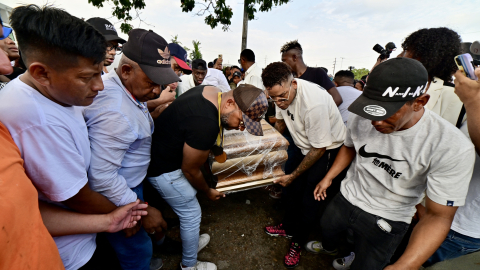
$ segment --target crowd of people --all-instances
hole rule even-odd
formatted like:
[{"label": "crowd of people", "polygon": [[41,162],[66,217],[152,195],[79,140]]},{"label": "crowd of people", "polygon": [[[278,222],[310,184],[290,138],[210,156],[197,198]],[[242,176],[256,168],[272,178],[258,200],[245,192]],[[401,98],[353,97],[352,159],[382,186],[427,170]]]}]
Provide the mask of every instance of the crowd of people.
[{"label": "crowd of people", "polygon": [[[248,48],[242,51],[237,65],[224,67],[222,56],[209,63],[202,59],[188,60],[185,49],[150,30],[132,29],[127,40],[120,38],[113,24],[104,18],[80,19],[52,6],[25,5],[14,9],[9,19],[12,28],[2,27],[0,31],[0,82],[0,198],[2,211],[0,245],[0,269],[98,269],[97,233],[104,236],[115,252],[119,269],[161,270],[163,261],[153,255],[153,248],[183,254],[179,269],[216,270],[215,263],[198,261],[196,256],[210,241],[209,234],[200,234],[202,211],[196,196],[199,191],[213,201],[226,196],[212,187],[203,174],[210,154],[222,161],[224,130],[237,129],[262,137],[261,119],[265,119],[289,141],[285,175],[274,179],[274,185],[267,187],[270,197],[283,200],[285,214],[281,223],[268,225],[263,230],[270,236],[292,238],[283,262],[287,269],[300,265],[301,251],[340,257],[333,260],[334,269],[416,269],[480,250],[480,208],[480,165],[476,152],[480,145],[480,83],[470,79],[457,69],[454,57],[462,52],[460,35],[448,28],[421,29],[406,37],[398,57],[377,60],[369,74],[357,80],[351,71],[341,69],[331,79],[324,68],[313,68],[305,64],[302,46],[297,40],[287,42],[280,49],[280,61],[269,64],[263,69],[255,63],[255,53]],[[166,233],[175,222],[180,226],[181,243],[170,239]],[[146,192],[153,192],[164,204],[160,207],[144,202]],[[161,208],[168,205],[178,216],[178,220],[165,221]],[[341,239],[347,239],[349,254],[339,254],[337,246]],[[320,231],[321,242],[309,238],[314,231]],[[106,70],[119,57],[118,68]]]}]

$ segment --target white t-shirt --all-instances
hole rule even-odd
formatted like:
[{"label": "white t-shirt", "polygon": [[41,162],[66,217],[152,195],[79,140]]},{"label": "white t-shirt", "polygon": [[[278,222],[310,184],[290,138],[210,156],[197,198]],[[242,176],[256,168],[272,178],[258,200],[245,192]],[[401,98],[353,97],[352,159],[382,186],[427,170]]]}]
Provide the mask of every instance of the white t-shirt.
[{"label": "white t-shirt", "polygon": [[349,113],[348,108],[362,93],[362,92],[355,88],[350,86],[338,86],[340,87],[336,87],[338,91],[341,96],[343,101],[341,105],[338,108],[341,114],[343,122],[346,126],[350,111]]},{"label": "white t-shirt", "polygon": [[[39,198],[48,202],[62,202],[74,196],[83,187],[87,184],[87,173],[91,156],[87,128],[81,112],[82,108],[76,107],[64,107],[48,99],[37,91],[21,81],[20,76],[9,83],[0,93],[0,121],[7,127],[20,151],[23,159],[26,173],[32,181],[39,193]],[[58,237],[54,237],[62,260],[66,269],[77,269],[89,261],[96,248],[95,240],[96,234],[81,234]]]},{"label": "white t-shirt", "polygon": [[249,84],[254,86],[260,89],[265,90],[261,76],[262,72],[262,69],[255,62],[253,65],[249,67],[247,71],[245,73],[245,78],[243,81],[239,82],[237,86],[241,84]]},{"label": "white t-shirt", "polygon": [[[459,207],[455,215],[451,228],[455,231],[473,238],[480,238],[480,169],[480,157],[477,153],[475,163],[473,174],[469,185],[468,192],[464,206]],[[465,135],[469,137],[468,131],[467,122],[465,122],[460,129]]]},{"label": "white t-shirt", "polygon": [[475,157],[475,153],[473,145],[456,127],[426,108],[423,116],[414,126],[408,129],[387,134],[380,133],[372,125],[370,121],[352,113],[349,118],[345,146],[354,147],[357,153],[341,186],[341,193],[349,202],[367,212],[390,220],[410,223],[416,210],[414,206],[422,201],[424,191],[432,201],[442,205],[457,206],[464,205],[469,182],[472,174]]},{"label": "white t-shirt", "polygon": [[297,147],[301,149],[303,155],[305,155],[313,148],[321,148],[325,147],[328,150],[340,147],[343,143],[346,132],[346,128],[343,122],[339,111],[330,94],[318,85],[301,79],[297,79],[297,93],[295,98],[286,110],[282,110],[276,104],[276,118],[284,120]]}]

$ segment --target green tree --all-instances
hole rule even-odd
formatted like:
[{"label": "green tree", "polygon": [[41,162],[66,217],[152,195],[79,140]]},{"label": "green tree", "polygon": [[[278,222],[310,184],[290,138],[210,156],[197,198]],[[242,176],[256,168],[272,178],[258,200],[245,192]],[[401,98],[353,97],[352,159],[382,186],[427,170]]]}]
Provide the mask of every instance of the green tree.
[{"label": "green tree", "polygon": [[[213,28],[217,27],[218,24],[221,24],[224,31],[228,30],[231,23],[231,19],[233,15],[232,8],[226,4],[226,0],[198,0],[197,4],[195,0],[180,0],[182,11],[187,13],[192,11],[196,5],[201,5],[202,9],[195,14],[202,17],[206,13],[210,14],[205,17],[205,23]],[[112,15],[122,21],[120,28],[123,33],[127,33],[134,27],[130,22],[135,19],[139,19],[143,22],[140,17],[140,11],[146,7],[145,0],[88,0],[89,3],[98,8],[103,7],[104,2],[110,2],[114,5]],[[255,13],[259,11],[264,12],[270,11],[275,6],[279,6],[289,2],[292,0],[245,0],[247,5],[245,10],[248,14],[248,19],[251,20],[255,19]],[[235,3],[234,0],[230,0]]]},{"label": "green tree", "polygon": [[[213,29],[221,24],[224,31],[228,30],[231,24],[231,19],[233,15],[232,8],[226,4],[226,0],[203,0],[199,1],[193,0],[181,0],[181,7],[183,12],[190,12],[194,9],[196,5],[201,5],[202,7],[195,15],[202,16],[207,13],[210,14],[205,17],[205,23]],[[255,19],[255,13],[259,11],[264,12],[270,11],[275,6],[279,6],[289,2],[292,0],[245,0],[247,5],[245,10],[248,15],[248,20],[252,20]]]},{"label": "green tree", "polygon": [[193,45],[193,49],[190,55],[190,57],[192,61],[196,59],[202,59],[203,57],[201,52],[200,51],[200,41],[196,41],[194,40],[192,41]]},{"label": "green tree", "polygon": [[[114,6],[112,14],[118,19],[122,21],[120,28],[123,33],[128,33],[134,27],[129,23],[133,20],[137,18],[141,20],[139,11],[145,8],[145,0],[88,0],[88,4],[89,3],[98,8],[103,7],[104,2],[112,2]],[[132,9],[135,11],[136,15],[134,18],[131,14]]]},{"label": "green tree", "polygon": [[177,44],[181,46],[188,52],[190,49],[185,46],[183,46],[183,45],[178,39],[178,35],[174,35],[176,36],[172,36],[171,42]]},{"label": "green tree", "polygon": [[362,76],[369,74],[369,70],[365,68],[360,68],[362,69],[356,69],[350,70],[354,73],[355,77],[356,80],[360,80]]}]

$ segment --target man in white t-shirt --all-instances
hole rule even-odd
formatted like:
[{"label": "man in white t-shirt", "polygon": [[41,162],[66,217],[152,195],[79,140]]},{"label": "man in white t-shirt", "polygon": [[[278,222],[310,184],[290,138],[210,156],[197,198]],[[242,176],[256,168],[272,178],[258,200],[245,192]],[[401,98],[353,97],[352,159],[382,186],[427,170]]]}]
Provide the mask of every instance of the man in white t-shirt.
[{"label": "man in white t-shirt", "polygon": [[[475,81],[468,78],[461,72],[457,70],[455,84],[455,92],[464,104],[468,117],[468,121],[463,124],[460,129],[464,134],[470,138],[476,147],[477,152],[473,174],[470,183],[466,200],[465,205],[458,208],[447,237],[438,249],[424,264],[425,267],[429,266],[441,261],[451,259],[480,250],[480,157],[477,150],[480,149],[480,125],[477,124],[480,119],[480,109],[479,111],[480,99],[477,93],[480,93],[480,81]],[[480,76],[480,70],[478,67],[475,72],[478,78]]]},{"label": "man in white t-shirt", "polygon": [[[309,242],[306,249],[312,252],[333,255],[337,254],[336,245],[339,238],[347,229],[353,231],[354,239],[354,259],[350,256],[334,262],[350,269],[417,269],[434,253],[446,236],[458,206],[464,205],[469,182],[472,174],[475,155],[474,146],[459,130],[436,114],[423,107],[430,97],[425,92],[429,75],[422,64],[416,60],[405,58],[394,58],[379,64],[371,73],[367,84],[361,96],[349,106],[349,110],[354,113],[350,115],[345,142],[334,164],[325,177],[317,186],[313,195],[318,200],[323,200],[327,197],[326,191],[335,176],[353,161],[341,186],[341,191],[328,206],[321,220],[322,242]],[[416,211],[415,207],[422,199],[426,190],[426,214],[414,228],[407,248],[401,257],[392,265],[388,266],[391,257],[405,234]]]},{"label": "man in white t-shirt", "polygon": [[[346,130],[339,111],[332,97],[318,85],[301,79],[294,79],[290,68],[286,63],[277,62],[268,65],[262,73],[262,79],[269,96],[276,105],[276,116],[277,120],[275,127],[280,133],[284,132],[287,126],[295,143],[301,150],[298,157],[290,157],[301,161],[293,172],[281,177],[273,182],[285,187],[285,198],[288,202],[285,210],[286,214],[282,223],[276,226],[267,226],[264,231],[271,236],[293,236],[292,242],[284,261],[285,266],[289,268],[294,267],[299,264],[301,248],[305,243],[315,223],[317,213],[322,203],[315,201],[311,195],[320,179],[323,178],[333,163],[338,152],[344,141]],[[337,190],[330,190],[332,196],[339,190],[340,185],[338,180]]]},{"label": "man in white t-shirt", "polygon": [[245,76],[244,80],[240,82],[237,86],[240,84],[249,84],[254,86],[260,89],[265,90],[262,80],[261,73],[262,75],[262,69],[255,62],[255,55],[253,51],[249,49],[244,49],[240,55],[239,63],[245,72]]},{"label": "man in white t-shirt", "polygon": [[346,126],[347,122],[350,113],[348,108],[352,102],[353,102],[360,96],[362,92],[353,87],[354,85],[354,75],[351,71],[345,70],[341,70],[336,73],[333,81],[338,91],[342,98],[343,102],[338,108],[342,116],[343,121]]},{"label": "man in white t-shirt", "polygon": [[[88,181],[87,172],[91,160],[90,146],[87,129],[82,114],[82,106],[88,106],[103,87],[101,75],[106,48],[105,38],[90,25],[62,10],[47,6],[42,8],[33,5],[14,8],[11,19],[11,23],[22,51],[22,57],[28,69],[23,75],[10,82],[0,93],[0,121],[6,126],[19,149],[24,160],[25,171],[38,191],[40,200],[63,206],[81,213],[108,213],[116,209],[115,205],[102,195],[91,190]],[[96,248],[95,240],[96,234],[80,234],[57,237],[54,238],[66,270],[80,268],[90,260]],[[48,24],[48,28],[41,27]]]},{"label": "man in white t-shirt", "polygon": [[201,59],[197,59],[192,62],[192,74],[180,76],[182,81],[178,84],[177,92],[179,96],[194,87],[201,85],[210,85],[215,86],[219,88],[224,92],[230,91],[230,87],[226,78],[221,71],[211,68],[207,68],[206,62]]}]

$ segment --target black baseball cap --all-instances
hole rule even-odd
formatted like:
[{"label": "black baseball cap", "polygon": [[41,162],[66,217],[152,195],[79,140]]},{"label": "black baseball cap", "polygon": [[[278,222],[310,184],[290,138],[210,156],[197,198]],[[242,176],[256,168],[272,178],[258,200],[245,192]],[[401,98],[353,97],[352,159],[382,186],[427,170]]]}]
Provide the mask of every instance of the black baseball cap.
[{"label": "black baseball cap", "polygon": [[126,42],[125,40],[119,37],[114,25],[107,20],[102,18],[96,17],[86,20],[88,21],[85,21],[91,25],[104,36],[107,41],[117,41],[122,44]]},{"label": "black baseball cap", "polygon": [[420,62],[410,58],[400,57],[398,58],[393,58],[382,63],[375,67],[369,76],[363,91],[361,95],[348,107],[349,111],[369,120],[378,121],[384,120],[390,117],[398,111],[407,101],[415,99],[425,93],[428,80],[428,72]]},{"label": "black baseball cap", "polygon": [[192,65],[192,69],[207,70],[207,65],[205,61],[201,59],[195,59],[194,61],[193,59]]},{"label": "black baseball cap", "polygon": [[167,42],[160,36],[151,30],[138,29],[134,29],[129,32],[129,37],[128,42],[123,45],[123,50],[122,50],[126,57],[137,63],[148,77],[150,79],[157,84],[162,85],[166,85],[175,82],[182,81],[171,68],[170,55]]},{"label": "black baseball cap", "polygon": [[191,69],[186,62],[187,62],[187,53],[185,49],[179,45],[175,43],[169,43],[168,46],[170,53],[170,55],[174,57],[175,60],[180,67],[185,70],[191,71]]},{"label": "black baseball cap", "polygon": [[244,123],[245,128],[250,134],[258,136],[263,136],[262,126],[260,122],[263,118],[267,111],[268,107],[268,102],[265,93],[260,89],[252,85],[248,84],[242,84],[233,90],[233,95],[235,102],[239,107],[242,112]]}]

